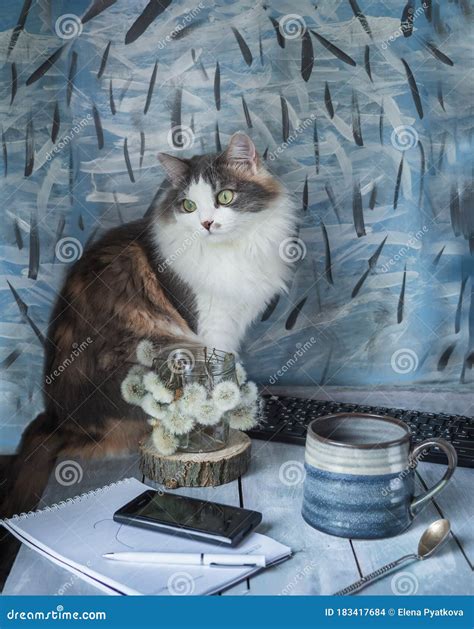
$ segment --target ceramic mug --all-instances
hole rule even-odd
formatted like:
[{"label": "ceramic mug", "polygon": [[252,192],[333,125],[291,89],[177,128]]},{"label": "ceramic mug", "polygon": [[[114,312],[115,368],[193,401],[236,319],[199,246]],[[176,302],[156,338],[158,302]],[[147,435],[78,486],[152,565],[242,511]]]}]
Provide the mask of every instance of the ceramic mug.
[{"label": "ceramic mug", "polygon": [[[370,539],[389,537],[403,532],[411,523],[418,512],[428,503],[430,499],[444,488],[454,472],[457,462],[457,455],[453,446],[445,440],[436,438],[427,440],[411,448],[409,428],[403,422],[390,417],[358,413],[330,415],[313,420],[308,427],[305,454],[305,467],[306,471],[302,515],[306,522],[315,528],[332,535],[349,538]],[[442,479],[430,489],[420,496],[415,496],[415,468],[418,459],[422,459],[422,451],[437,446],[447,455],[448,467]]]}]

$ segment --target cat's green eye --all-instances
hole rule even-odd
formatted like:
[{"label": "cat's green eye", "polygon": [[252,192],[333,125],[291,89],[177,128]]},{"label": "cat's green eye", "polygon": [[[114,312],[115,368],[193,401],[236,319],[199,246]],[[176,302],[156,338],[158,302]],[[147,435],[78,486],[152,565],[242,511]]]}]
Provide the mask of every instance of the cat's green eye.
[{"label": "cat's green eye", "polygon": [[234,197],[234,192],[228,189],[224,190],[220,191],[218,195],[217,196],[217,200],[219,204],[224,205],[229,205],[232,201]]},{"label": "cat's green eye", "polygon": [[189,213],[194,212],[197,208],[196,203],[189,199],[184,199],[182,203],[182,206],[185,211]]}]

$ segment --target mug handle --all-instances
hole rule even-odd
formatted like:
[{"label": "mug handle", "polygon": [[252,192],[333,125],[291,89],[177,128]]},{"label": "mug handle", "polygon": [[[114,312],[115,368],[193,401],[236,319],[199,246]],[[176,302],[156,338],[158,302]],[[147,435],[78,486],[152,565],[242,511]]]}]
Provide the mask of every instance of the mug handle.
[{"label": "mug handle", "polygon": [[442,490],[446,485],[452,476],[457,466],[457,452],[451,443],[441,438],[433,438],[422,442],[414,447],[410,455],[410,466],[415,468],[418,455],[424,450],[431,447],[437,446],[446,454],[448,461],[448,467],[443,477],[430,489],[418,496],[414,497],[409,508],[413,517],[425,506],[427,502]]}]

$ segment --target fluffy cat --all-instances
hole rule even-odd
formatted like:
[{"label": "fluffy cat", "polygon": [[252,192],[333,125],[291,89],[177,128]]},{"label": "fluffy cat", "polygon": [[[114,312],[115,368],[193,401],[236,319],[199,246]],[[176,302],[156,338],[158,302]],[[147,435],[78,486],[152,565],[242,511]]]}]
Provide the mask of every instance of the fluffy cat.
[{"label": "fluffy cat", "polygon": [[[288,274],[288,266],[279,255],[279,244],[293,232],[295,220],[291,205],[281,186],[262,166],[250,139],[245,134],[234,134],[223,157],[207,156],[184,160],[161,154],[160,160],[174,186],[165,200],[163,207],[158,208],[153,226],[153,239],[159,251],[170,263],[172,270],[192,291],[196,322],[196,332],[204,345],[234,352],[238,351],[248,325],[259,315],[274,295],[284,289]],[[233,197],[228,204],[219,204],[218,197],[220,191],[229,191]],[[189,213],[181,209],[186,197],[197,207]]]},{"label": "fluffy cat", "polygon": [[283,187],[264,167],[251,140],[244,133],[236,133],[223,153],[182,159],[161,153],[159,158],[169,181],[168,191],[147,213],[144,219],[115,228],[88,248],[70,270],[52,314],[49,330],[44,372],[44,393],[45,409],[24,432],[18,457],[7,486],[7,502],[2,509],[5,514],[34,507],[57,454],[71,454],[101,456],[134,448],[148,429],[144,413],[121,398],[120,384],[136,359],[136,347],[141,339],[150,339],[159,349],[193,344],[238,352],[247,327],[263,310],[275,294],[283,290],[288,277],[288,267],[279,254],[280,243],[295,231],[295,212]]}]

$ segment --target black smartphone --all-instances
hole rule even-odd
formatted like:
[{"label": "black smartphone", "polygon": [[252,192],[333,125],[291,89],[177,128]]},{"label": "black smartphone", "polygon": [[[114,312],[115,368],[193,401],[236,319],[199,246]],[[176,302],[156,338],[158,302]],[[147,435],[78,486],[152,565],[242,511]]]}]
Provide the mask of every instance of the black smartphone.
[{"label": "black smartphone", "polygon": [[150,489],[140,495],[115,512],[113,519],[120,523],[159,531],[232,547],[237,546],[262,520],[261,513],[245,509],[169,493],[158,492]]}]

